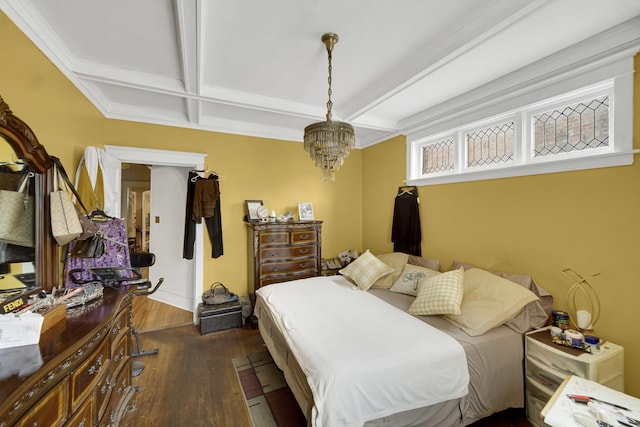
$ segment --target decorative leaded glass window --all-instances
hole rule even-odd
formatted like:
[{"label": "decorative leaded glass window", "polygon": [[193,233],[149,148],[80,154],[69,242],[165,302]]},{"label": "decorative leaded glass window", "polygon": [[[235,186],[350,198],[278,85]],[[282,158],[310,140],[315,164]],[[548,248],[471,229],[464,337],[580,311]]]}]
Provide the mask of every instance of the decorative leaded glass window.
[{"label": "decorative leaded glass window", "polygon": [[422,149],[422,174],[430,174],[448,171],[453,169],[455,165],[454,160],[454,154],[455,142],[453,138],[450,138],[426,145]]},{"label": "decorative leaded glass window", "polygon": [[609,96],[597,98],[559,108],[533,116],[534,150],[534,157],[543,156],[567,152],[578,151],[593,148],[605,147],[609,145]]},{"label": "decorative leaded glass window", "polygon": [[514,122],[508,122],[472,132],[466,134],[467,148],[467,167],[473,167],[504,163],[513,160],[514,132]]}]

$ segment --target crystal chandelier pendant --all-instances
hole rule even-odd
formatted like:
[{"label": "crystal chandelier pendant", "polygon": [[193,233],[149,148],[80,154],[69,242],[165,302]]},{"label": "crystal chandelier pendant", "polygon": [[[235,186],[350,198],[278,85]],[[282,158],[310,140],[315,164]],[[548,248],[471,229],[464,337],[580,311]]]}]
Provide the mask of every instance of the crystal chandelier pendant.
[{"label": "crystal chandelier pendant", "polygon": [[305,128],[304,135],[304,148],[309,154],[316,166],[321,168],[323,172],[323,179],[335,181],[335,172],[342,166],[343,162],[355,145],[355,132],[353,126],[346,122],[333,121],[331,111],[333,104],[331,100],[332,91],[331,87],[332,81],[332,51],[334,46],[338,41],[338,35],[331,33],[327,33],[322,36],[322,41],[326,46],[328,54],[328,69],[329,73],[328,82],[329,84],[326,121],[311,124]]}]

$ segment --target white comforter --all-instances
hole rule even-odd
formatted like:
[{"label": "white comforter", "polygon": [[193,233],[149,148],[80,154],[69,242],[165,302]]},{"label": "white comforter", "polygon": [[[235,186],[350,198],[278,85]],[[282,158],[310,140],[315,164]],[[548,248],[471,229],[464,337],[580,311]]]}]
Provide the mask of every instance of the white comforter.
[{"label": "white comforter", "polygon": [[467,394],[469,375],[464,351],[458,342],[444,333],[352,285],[341,276],[329,276],[270,285],[258,290],[284,335],[286,340],[307,378],[314,400],[311,423],[317,427],[361,426],[368,420],[461,397]]}]

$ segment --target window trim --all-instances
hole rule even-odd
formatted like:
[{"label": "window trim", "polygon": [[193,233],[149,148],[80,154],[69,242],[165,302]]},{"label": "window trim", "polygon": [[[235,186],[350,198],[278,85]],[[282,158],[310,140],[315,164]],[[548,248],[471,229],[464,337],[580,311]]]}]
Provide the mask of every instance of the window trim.
[{"label": "window trim", "polygon": [[[605,76],[600,72],[594,72],[590,79],[583,76],[580,80],[584,86],[576,88],[569,75],[561,82],[552,80],[541,85],[547,90],[539,91],[540,87],[506,98],[487,102],[482,110],[496,112],[501,105],[512,107],[505,112],[478,119],[478,110],[469,105],[467,112],[449,121],[444,120],[435,126],[439,131],[429,135],[428,127],[407,136],[407,185],[432,185],[572,171],[616,166],[631,165],[634,160],[634,154],[640,151],[633,149],[633,58],[618,60],[614,76]],[[567,105],[605,95],[609,95],[609,146],[535,157],[533,153],[533,130],[531,124],[532,117],[538,113],[551,110],[558,105]],[[514,161],[508,166],[503,164],[474,167],[472,171],[466,168],[466,145],[463,140],[465,132],[473,128],[486,127],[501,120],[505,121],[512,116],[515,126]],[[425,176],[421,174],[422,146],[450,137],[457,141],[454,146],[456,160],[453,170]],[[531,94],[535,91],[546,94],[544,99],[537,99]],[[519,99],[523,106],[514,108]]]}]

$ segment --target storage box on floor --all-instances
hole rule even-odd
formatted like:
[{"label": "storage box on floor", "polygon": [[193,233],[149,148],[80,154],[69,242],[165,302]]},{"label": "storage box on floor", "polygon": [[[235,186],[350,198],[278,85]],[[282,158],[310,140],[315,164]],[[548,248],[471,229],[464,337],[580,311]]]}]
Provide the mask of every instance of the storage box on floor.
[{"label": "storage box on floor", "polygon": [[198,307],[198,311],[200,322],[200,329],[201,335],[233,328],[237,328],[242,326],[242,307],[240,301],[235,301],[216,305],[212,305],[200,303]]}]

